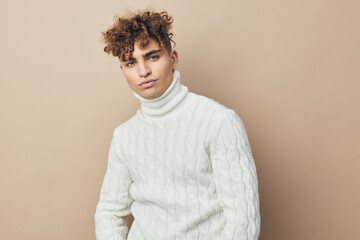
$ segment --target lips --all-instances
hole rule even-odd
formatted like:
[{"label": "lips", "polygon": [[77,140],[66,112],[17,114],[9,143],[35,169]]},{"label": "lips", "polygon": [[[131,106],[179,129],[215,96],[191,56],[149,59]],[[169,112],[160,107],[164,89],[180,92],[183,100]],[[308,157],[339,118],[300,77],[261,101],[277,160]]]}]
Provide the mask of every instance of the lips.
[{"label": "lips", "polygon": [[155,84],[156,80],[155,79],[151,79],[149,80],[143,81],[139,84],[140,86],[141,87],[146,88],[150,87]]}]

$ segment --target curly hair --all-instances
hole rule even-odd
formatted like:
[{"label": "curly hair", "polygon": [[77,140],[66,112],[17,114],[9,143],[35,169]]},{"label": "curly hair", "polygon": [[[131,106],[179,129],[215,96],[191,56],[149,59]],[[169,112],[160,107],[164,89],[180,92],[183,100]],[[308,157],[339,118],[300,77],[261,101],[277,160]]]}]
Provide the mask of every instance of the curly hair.
[{"label": "curly hair", "polygon": [[137,13],[131,12],[125,17],[120,17],[116,16],[115,24],[110,28],[102,33],[103,39],[106,45],[104,49],[105,52],[121,59],[128,59],[134,51],[134,43],[139,43],[140,48],[146,47],[149,43],[150,38],[156,40],[160,46],[170,52],[172,48],[171,43],[176,43],[172,40],[173,34],[169,31],[172,27],[173,17],[168,15],[169,14],[165,11],[159,13],[149,10],[145,10]]}]

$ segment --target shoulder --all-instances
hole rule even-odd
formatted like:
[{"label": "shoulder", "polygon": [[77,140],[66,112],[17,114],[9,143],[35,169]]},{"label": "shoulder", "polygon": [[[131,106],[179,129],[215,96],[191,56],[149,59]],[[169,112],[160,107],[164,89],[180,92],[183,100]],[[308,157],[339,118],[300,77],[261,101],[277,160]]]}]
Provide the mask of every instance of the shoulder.
[{"label": "shoulder", "polygon": [[199,107],[207,109],[213,111],[217,111],[215,112],[219,113],[223,112],[230,109],[221,103],[209,97],[208,97],[191,92],[189,93],[195,96],[193,97],[196,98],[198,103]]},{"label": "shoulder", "polygon": [[239,118],[238,114],[232,109],[217,101],[209,97],[193,93],[198,100],[198,106],[203,109],[207,112],[211,112],[212,114],[211,119],[212,125],[218,125],[215,123],[217,123],[225,119],[235,119]]},{"label": "shoulder", "polygon": [[206,122],[207,129],[208,133],[206,141],[208,145],[218,137],[220,133],[225,134],[229,131],[233,131],[240,126],[240,128],[244,128],[243,123],[236,111],[213,99],[202,95],[194,94],[197,99],[197,106],[198,104],[197,110],[203,119],[205,118],[204,122]]},{"label": "shoulder", "polygon": [[122,123],[117,125],[114,130],[113,132],[113,136],[115,137],[119,137],[127,134],[127,132],[131,130],[136,124],[137,120],[137,115],[134,115],[134,116]]}]

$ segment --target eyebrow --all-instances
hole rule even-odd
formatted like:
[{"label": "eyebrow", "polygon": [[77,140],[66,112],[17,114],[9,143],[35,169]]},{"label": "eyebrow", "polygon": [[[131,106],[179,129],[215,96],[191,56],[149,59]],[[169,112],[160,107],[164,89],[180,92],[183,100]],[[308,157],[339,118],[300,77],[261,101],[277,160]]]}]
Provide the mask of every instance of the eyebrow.
[{"label": "eyebrow", "polygon": [[[148,52],[143,55],[144,58],[156,53],[163,51],[160,49],[155,49],[153,50],[152,50]],[[131,57],[128,59],[123,59],[122,62],[124,62],[136,60],[135,58]]]}]

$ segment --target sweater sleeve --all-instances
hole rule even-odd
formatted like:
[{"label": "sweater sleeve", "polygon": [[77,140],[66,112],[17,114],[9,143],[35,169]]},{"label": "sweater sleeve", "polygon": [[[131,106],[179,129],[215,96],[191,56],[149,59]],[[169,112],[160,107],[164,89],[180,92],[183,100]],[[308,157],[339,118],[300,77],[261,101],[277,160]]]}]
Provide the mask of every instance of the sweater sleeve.
[{"label": "sweater sleeve", "polygon": [[125,216],[132,214],[130,208],[133,201],[130,195],[130,189],[132,182],[127,166],[123,163],[119,156],[119,149],[117,143],[117,134],[115,129],[111,142],[108,157],[108,163],[107,168],[100,193],[99,201],[96,208],[95,217],[95,231],[97,240],[125,240],[127,236],[128,230],[125,220]]},{"label": "sweater sleeve", "polygon": [[221,240],[257,240],[260,233],[260,215],[259,204],[258,183],[255,163],[253,158],[246,131],[242,121],[233,109],[227,109],[220,118],[216,122],[214,133],[210,140],[210,153],[216,189],[222,207],[225,220],[225,224],[221,236]]}]

